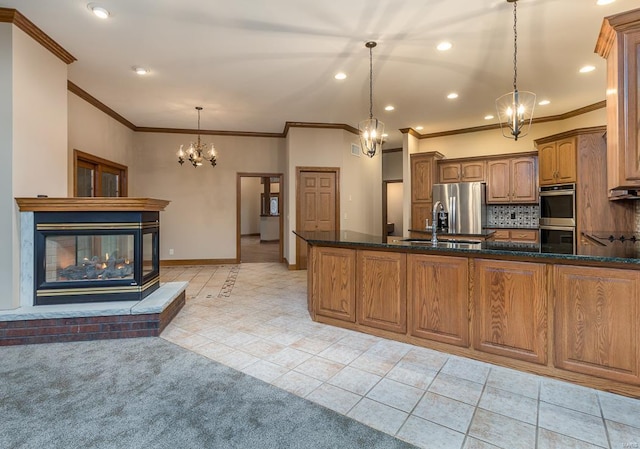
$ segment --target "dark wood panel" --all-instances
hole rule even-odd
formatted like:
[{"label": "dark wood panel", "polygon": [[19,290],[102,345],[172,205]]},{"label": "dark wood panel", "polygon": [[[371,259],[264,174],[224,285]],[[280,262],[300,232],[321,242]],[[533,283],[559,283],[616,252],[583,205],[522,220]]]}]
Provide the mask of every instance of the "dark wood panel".
[{"label": "dark wood panel", "polygon": [[359,251],[357,255],[357,315],[359,324],[400,333],[406,333],[407,327],[406,294],[406,255],[399,253],[372,251]]},{"label": "dark wood panel", "polygon": [[468,259],[459,257],[433,256],[412,254],[408,256],[407,265],[407,295],[409,303],[409,318],[410,334],[417,337],[438,341],[464,347],[469,347],[469,298]]},{"label": "dark wood panel", "polygon": [[628,270],[605,270],[597,268],[562,266],[555,266],[554,273],[556,287],[555,304],[555,365],[560,368],[610,379],[640,384],[640,304],[640,272]]},{"label": "dark wood panel", "polygon": [[527,263],[482,259],[476,259],[474,278],[474,308],[476,315],[473,343],[474,349],[540,364],[547,364],[547,293],[545,287],[545,264]]}]

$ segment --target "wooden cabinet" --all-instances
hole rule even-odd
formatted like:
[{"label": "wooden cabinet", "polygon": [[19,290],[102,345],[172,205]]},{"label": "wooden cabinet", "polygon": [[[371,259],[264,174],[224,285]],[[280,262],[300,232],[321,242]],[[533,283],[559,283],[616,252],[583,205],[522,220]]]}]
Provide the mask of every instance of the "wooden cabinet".
[{"label": "wooden cabinet", "polygon": [[443,155],[436,152],[430,152],[426,153],[416,153],[410,155],[411,175],[411,229],[425,229],[425,219],[431,219],[432,213],[432,188],[437,176],[437,160],[441,159]]},{"label": "wooden cabinet", "polygon": [[[542,143],[538,146],[539,168],[539,181],[540,185],[547,185],[571,183],[576,183],[576,145],[575,138],[568,138],[562,140]],[[538,141],[545,141],[543,139]]]},{"label": "wooden cabinet", "polygon": [[476,259],[473,282],[474,288],[474,312],[476,317],[474,324],[473,347],[481,351],[540,364],[547,364],[547,330],[548,322],[545,264],[481,259]]},{"label": "wooden cabinet", "polygon": [[442,183],[467,182],[485,182],[485,168],[486,162],[483,160],[476,160],[472,161],[438,161],[439,177],[439,182]]},{"label": "wooden cabinet", "polygon": [[510,242],[533,243],[538,243],[538,230],[534,229],[496,229],[491,239],[494,241]]},{"label": "wooden cabinet", "polygon": [[356,292],[357,298],[357,316],[358,324],[399,333],[407,333],[406,292],[406,254],[393,252],[371,251],[357,251],[357,275],[358,283]]},{"label": "wooden cabinet", "polygon": [[488,204],[496,204],[515,203],[522,204],[538,202],[538,188],[536,170],[536,158],[533,156],[517,157],[502,159],[489,160],[487,163],[487,187],[486,196]]},{"label": "wooden cabinet", "polygon": [[309,284],[308,288],[312,291],[310,308],[314,308],[317,314],[349,322],[356,322],[356,251],[351,249],[312,246],[309,273],[315,273],[309,277]]},{"label": "wooden cabinet", "polygon": [[464,347],[469,347],[469,321],[468,262],[467,258],[410,254],[407,258],[407,293],[409,304],[409,333],[413,336]]},{"label": "wooden cabinet", "polygon": [[615,196],[614,190],[637,189],[640,185],[640,60],[640,8],[604,18],[596,46],[596,52],[607,60],[607,93],[606,97],[607,119],[607,176],[610,195]]},{"label": "wooden cabinet", "polygon": [[[604,169],[607,165],[607,142],[604,138],[608,127],[601,126],[573,130],[534,140],[539,152],[540,180],[544,181],[544,171],[553,173],[552,168],[545,168],[546,160],[553,159],[552,148],[563,148],[568,160],[560,163],[570,166],[575,176],[576,235],[580,236],[584,233],[606,230],[612,233],[629,234],[635,229],[634,218],[634,201],[610,201],[607,188],[607,174]],[[592,249],[592,243],[582,237],[578,237],[577,242],[577,254],[589,254]],[[569,177],[562,180],[569,181]]]},{"label": "wooden cabinet", "polygon": [[557,266],[554,268],[555,300],[554,311],[555,337],[555,366],[566,370],[640,385],[640,340],[638,336],[640,329],[640,272],[629,270],[614,270],[589,267]]}]

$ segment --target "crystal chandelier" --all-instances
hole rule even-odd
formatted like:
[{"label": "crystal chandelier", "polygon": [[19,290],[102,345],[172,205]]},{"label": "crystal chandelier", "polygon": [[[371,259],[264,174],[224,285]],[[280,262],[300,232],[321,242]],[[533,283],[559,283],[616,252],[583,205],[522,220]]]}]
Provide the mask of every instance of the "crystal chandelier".
[{"label": "crystal chandelier", "polygon": [[513,64],[514,68],[513,85],[513,91],[503,95],[496,99],[496,106],[502,132],[504,137],[516,140],[528,134],[532,121],[536,98],[534,93],[527,91],[519,91],[517,88],[517,0],[507,0],[508,3],[513,3],[513,11],[514,51]]},{"label": "crystal chandelier", "polygon": [[377,119],[373,117],[372,109],[373,105],[372,88],[372,80],[373,76],[372,65],[372,49],[378,44],[373,41],[368,41],[365,45],[369,50],[370,55],[369,90],[370,107],[369,110],[369,119],[361,121],[358,126],[361,144],[362,152],[371,158],[375,156],[378,148],[381,148],[383,141],[384,124]]},{"label": "crystal chandelier", "polygon": [[203,165],[204,161],[209,161],[214,168],[217,165],[215,148],[213,143],[211,144],[209,149],[207,149],[208,144],[202,143],[200,133],[200,112],[203,108],[199,106],[195,107],[198,112],[198,128],[197,143],[191,142],[189,148],[185,151],[182,144],[177,153],[178,161],[181,166],[187,159],[194,167],[197,167]]}]

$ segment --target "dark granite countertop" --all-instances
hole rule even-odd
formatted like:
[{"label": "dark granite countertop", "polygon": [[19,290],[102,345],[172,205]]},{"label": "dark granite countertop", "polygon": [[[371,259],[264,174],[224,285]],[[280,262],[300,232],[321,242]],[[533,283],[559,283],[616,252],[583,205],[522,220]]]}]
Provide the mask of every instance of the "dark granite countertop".
[{"label": "dark granite countertop", "polygon": [[541,252],[539,243],[524,243],[485,241],[480,243],[465,244],[449,244],[445,242],[440,242],[437,247],[432,245],[430,239],[406,239],[400,236],[387,243],[387,237],[366,234],[347,230],[337,232],[333,231],[292,231],[298,236],[311,244],[341,247],[401,249],[418,252],[452,252],[467,255],[518,256],[530,258],[545,259],[551,259],[567,261],[621,264],[632,265],[640,265],[640,242],[634,244],[603,246],[594,246],[581,250],[581,254],[562,254]]}]

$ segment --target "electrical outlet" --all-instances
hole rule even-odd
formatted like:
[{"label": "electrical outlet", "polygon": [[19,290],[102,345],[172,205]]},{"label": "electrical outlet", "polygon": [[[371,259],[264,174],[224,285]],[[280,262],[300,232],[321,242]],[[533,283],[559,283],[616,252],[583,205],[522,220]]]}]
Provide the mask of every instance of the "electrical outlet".
[{"label": "electrical outlet", "polygon": [[172,248],[170,249],[169,250],[169,255],[174,255],[174,249]]}]

